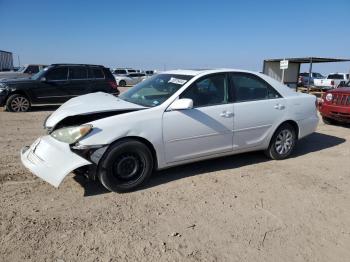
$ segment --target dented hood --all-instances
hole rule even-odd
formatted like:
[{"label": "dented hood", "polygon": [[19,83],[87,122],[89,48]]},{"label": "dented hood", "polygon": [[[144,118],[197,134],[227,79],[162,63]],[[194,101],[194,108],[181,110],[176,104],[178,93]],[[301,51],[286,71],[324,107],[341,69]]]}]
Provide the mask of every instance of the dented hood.
[{"label": "dented hood", "polygon": [[113,112],[144,109],[147,107],[145,107],[122,100],[110,94],[99,92],[80,96],[71,99],[62,105],[54,112],[49,116],[45,123],[45,127],[52,127],[56,126],[59,122],[66,118],[71,116],[82,115],[86,115],[98,113],[109,112]]}]

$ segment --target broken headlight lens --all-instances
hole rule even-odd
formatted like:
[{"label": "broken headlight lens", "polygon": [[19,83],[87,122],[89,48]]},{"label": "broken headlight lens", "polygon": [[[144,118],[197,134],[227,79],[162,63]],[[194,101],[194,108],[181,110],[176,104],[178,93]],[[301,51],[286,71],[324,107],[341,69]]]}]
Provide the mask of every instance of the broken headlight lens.
[{"label": "broken headlight lens", "polygon": [[81,139],[83,137],[87,135],[92,129],[92,125],[80,125],[82,126],[71,127],[61,128],[56,130],[51,133],[51,136],[60,141],[63,142],[70,144],[74,143]]}]

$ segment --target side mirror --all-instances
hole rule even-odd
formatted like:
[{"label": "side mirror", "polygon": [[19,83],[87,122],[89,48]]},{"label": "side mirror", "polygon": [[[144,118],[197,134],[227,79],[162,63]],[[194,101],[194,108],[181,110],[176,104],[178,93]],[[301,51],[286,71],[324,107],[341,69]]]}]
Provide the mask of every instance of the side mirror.
[{"label": "side mirror", "polygon": [[184,98],[182,99],[178,99],[173,102],[170,106],[169,109],[172,110],[181,110],[192,109],[193,107],[193,100],[191,99]]},{"label": "side mirror", "polygon": [[47,81],[46,77],[41,77],[40,80],[42,82],[46,82]]}]

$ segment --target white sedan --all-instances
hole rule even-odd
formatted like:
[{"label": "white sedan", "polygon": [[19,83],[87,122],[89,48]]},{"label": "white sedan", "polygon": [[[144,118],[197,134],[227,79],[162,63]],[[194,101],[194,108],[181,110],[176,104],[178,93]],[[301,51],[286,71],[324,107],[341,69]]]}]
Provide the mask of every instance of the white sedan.
[{"label": "white sedan", "polygon": [[135,85],[142,81],[146,78],[146,74],[142,73],[131,73],[127,75],[114,75],[117,85],[123,87],[129,85]]},{"label": "white sedan", "polygon": [[57,187],[70,172],[83,173],[92,178],[97,178],[108,190],[122,192],[133,190],[147,180],[154,171],[201,160],[251,151],[262,150],[271,158],[278,160],[288,157],[292,152],[298,140],[315,131],[318,121],[315,96],[295,92],[271,78],[260,73],[237,70],[179,70],[165,72],[154,76],[140,83],[117,98],[112,95],[103,93],[94,93],[73,98],[56,110],[45,122],[48,134],[38,139],[29,147],[24,147],[21,152],[21,159],[24,165],[36,175]]}]

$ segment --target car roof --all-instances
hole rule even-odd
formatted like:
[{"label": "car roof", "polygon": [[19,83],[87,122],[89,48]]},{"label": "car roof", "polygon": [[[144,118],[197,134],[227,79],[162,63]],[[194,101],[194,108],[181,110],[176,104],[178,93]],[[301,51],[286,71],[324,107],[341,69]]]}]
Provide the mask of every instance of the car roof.
[{"label": "car roof", "polygon": [[65,63],[57,63],[55,64],[50,64],[53,66],[85,66],[100,67],[105,67],[101,65],[87,64],[81,64]]},{"label": "car roof", "polygon": [[161,72],[164,74],[172,74],[185,75],[196,76],[201,74],[205,75],[206,74],[214,73],[231,72],[244,72],[256,74],[256,72],[245,70],[236,69],[228,68],[221,68],[219,69],[187,69],[181,70],[183,69],[172,70]]}]

